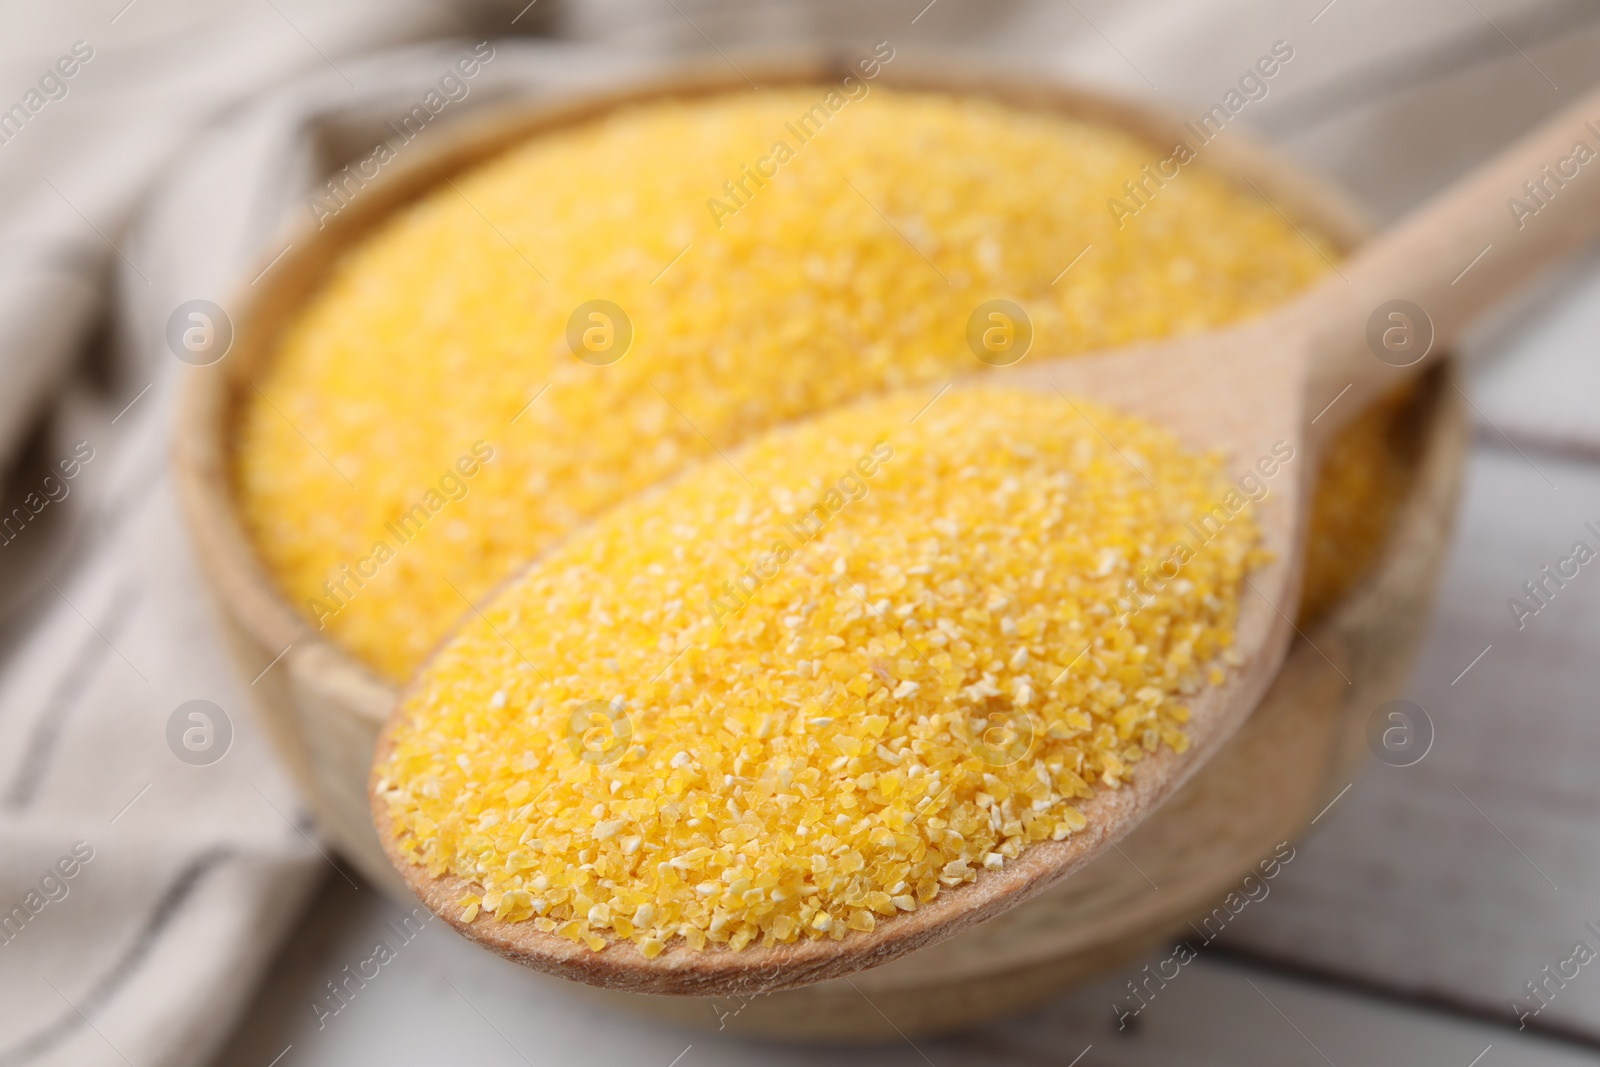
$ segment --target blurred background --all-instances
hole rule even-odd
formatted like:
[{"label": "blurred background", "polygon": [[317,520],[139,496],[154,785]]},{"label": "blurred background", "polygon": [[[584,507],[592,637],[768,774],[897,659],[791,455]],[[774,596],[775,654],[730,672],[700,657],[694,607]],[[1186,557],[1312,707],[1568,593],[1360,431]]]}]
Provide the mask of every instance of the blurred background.
[{"label": "blurred background", "polygon": [[[429,923],[332,1015],[317,1005],[409,912],[368,884],[323,841],[249,712],[249,685],[228,663],[180,521],[169,476],[170,404],[184,368],[165,343],[171,310],[261,276],[329,172],[367,153],[394,107],[422,94],[465,46],[492,41],[496,56],[453,109],[464,115],[512,96],[579,92],[686,53],[731,64],[752,50],[892,41],[897,49],[959,52],[1197,111],[1210,106],[1274,40],[1291,42],[1296,59],[1240,122],[1389,221],[1600,80],[1600,8],[1590,0],[856,0],[524,0],[438,3],[421,0],[65,0],[49,4],[3,0],[0,24],[0,505],[35,507],[0,547],[0,910],[40,900],[0,932],[0,1065],[133,1064],[595,1063],[687,1067],[730,1063],[1059,1064],[1581,1064],[1600,1053],[1600,978],[1573,962],[1580,944],[1600,951],[1600,578],[1585,572],[1521,628],[1505,603],[1600,517],[1600,255],[1541,281],[1462,346],[1474,442],[1444,585],[1408,698],[1428,714],[1434,740],[1424,759],[1401,768],[1374,761],[1335,793],[1265,901],[1249,909],[1129,1026],[1112,1009],[1144,965],[1137,961],[1018,1019],[954,1037],[898,1040],[866,1051],[761,1043],[718,1028],[727,1003],[696,1030],[617,1014],[582,989],[518,970]],[[211,756],[186,760],[168,740],[175,709],[197,699],[216,711]]]}]

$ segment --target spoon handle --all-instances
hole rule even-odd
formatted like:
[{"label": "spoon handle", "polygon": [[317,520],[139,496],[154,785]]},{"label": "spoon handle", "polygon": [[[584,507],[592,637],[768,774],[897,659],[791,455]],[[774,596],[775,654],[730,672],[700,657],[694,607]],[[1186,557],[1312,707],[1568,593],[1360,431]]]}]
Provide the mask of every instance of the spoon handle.
[{"label": "spoon handle", "polygon": [[1319,445],[1372,398],[1439,357],[1477,316],[1540,270],[1579,249],[1600,232],[1600,89],[1595,89],[1423,205],[1345,263],[1307,298],[1314,316],[1310,339],[1307,411],[1309,444]]}]

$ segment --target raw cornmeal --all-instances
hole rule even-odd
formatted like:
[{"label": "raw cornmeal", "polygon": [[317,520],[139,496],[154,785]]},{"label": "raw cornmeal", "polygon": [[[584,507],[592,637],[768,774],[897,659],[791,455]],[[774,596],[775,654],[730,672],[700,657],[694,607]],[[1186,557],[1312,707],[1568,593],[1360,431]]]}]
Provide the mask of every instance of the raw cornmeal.
[{"label": "raw cornmeal", "polygon": [[[975,100],[876,88],[836,116],[733,214],[706,209],[822,90],[795,89],[648,105],[530,142],[401,211],[346,257],[295,323],[244,410],[235,468],[246,525],[280,586],[307,611],[474,441],[494,447],[471,487],[324,621],[335,640],[395,680],[406,677],[475,600],[495,626],[473,618],[412,690],[378,786],[406,855],[475,884],[455,917],[526,921],[597,948],[621,938],[651,956],[679,938],[693,947],[845,936],[1086,825],[1077,805],[1160,747],[1183,748],[1184,694],[1219,677],[1199,666],[1228,652],[1240,577],[1256,560],[1247,511],[1136,613],[1118,599],[1141,566],[1168,559],[1180,527],[1227,489],[1215,459],[1183,454],[1161,430],[1089,408],[1090,416],[1161,488],[1152,488],[1059,398],[954,390],[910,421],[947,380],[985,368],[967,347],[968,315],[985,300],[1015,300],[1031,315],[1035,355],[1064,355],[1227,324],[1279,305],[1323,273],[1332,246],[1297,232],[1267,203],[1196,166],[1119,229],[1105,202],[1152,160],[1151,148],[1117,131]],[[1395,402],[1340,437],[1316,503],[1308,597],[1322,607],[1375,551],[1402,485],[1382,438]],[[633,345],[620,361],[575,359],[566,340],[573,310],[593,299],[620,305],[631,322]],[[812,533],[802,517],[865,456],[874,467]],[[560,547],[493,602],[482,602],[510,572]],[[663,496],[635,496],[704,459]],[[828,411],[817,423],[765,436],[777,425]]]},{"label": "raw cornmeal", "polygon": [[[1254,193],[1193,166],[1120,229],[1106,205],[1157,153],[1116,130],[973,100],[872,88],[801,145],[785,127],[824,97],[823,86],[636,107],[588,126],[535,139],[400,212],[345,258],[296,322],[242,412],[236,469],[244,520],[265,562],[291,600],[344,647],[395,680],[404,679],[474,601],[577,525],[700,458],[734,446],[769,427],[871,395],[987,369],[966,346],[967,318],[983,300],[1013,299],[1033,318],[1033,359],[1213,327],[1273,308],[1327,270],[1324,254]],[[453,462],[480,439],[495,449],[465,500],[451,506],[349,597],[346,577]],[[589,366],[566,348],[567,319],[582,302],[604,299],[623,307],[635,330],[631,351],[611,366]],[[706,204],[782,138],[795,154],[737,213],[714,219]],[[346,605],[327,617],[331,586]]]},{"label": "raw cornmeal", "polygon": [[[483,887],[457,902],[459,918],[474,922],[482,910],[601,948],[627,938],[649,958],[679,937],[695,948],[841,936],[919,906],[1046,839],[1061,840],[1087,824],[1076,804],[1098,787],[1118,787],[1160,745],[1184,750],[1185,695],[1223,677],[1214,660],[1228,658],[1242,575],[1264,558],[1248,509],[1203,543],[1185,525],[1232,490],[1219,457],[1190,455],[1163,429],[1055,396],[993,388],[952,391],[929,408],[923,391],[832,412],[695,467],[680,481],[619,506],[544,557],[498,596],[430,661],[402,707],[376,789],[404,856]],[[1127,615],[1133,578],[1184,542],[1180,569],[1137,614]],[[736,613],[717,609],[755,558],[768,561]],[[856,469],[850,500],[833,477]]]}]

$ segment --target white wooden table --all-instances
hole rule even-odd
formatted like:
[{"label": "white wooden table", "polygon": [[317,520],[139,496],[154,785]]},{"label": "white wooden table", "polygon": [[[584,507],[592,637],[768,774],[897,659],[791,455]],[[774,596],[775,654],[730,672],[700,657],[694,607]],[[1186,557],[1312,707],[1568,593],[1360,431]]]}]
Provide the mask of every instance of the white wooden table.
[{"label": "white wooden table", "polygon": [[239,1067],[306,1065],[470,1064],[479,1067],[584,1063],[636,1067],[730,1067],[740,1064],[912,1067],[993,1064],[1068,1067],[1271,1064],[1316,1067],[1373,1063],[1553,1067],[1593,1063],[1592,1052],[1498,1026],[1324,983],[1310,983],[1231,958],[1204,958],[1188,966],[1129,1029],[1119,1032],[1110,1009],[1125,979],[1115,976],[1071,994],[1028,1017],[954,1038],[901,1043],[860,1050],[757,1043],[721,1033],[674,1028],[598,1010],[577,987],[523,970],[475,948],[436,924],[426,928],[320,1029],[312,1003],[343,970],[368,957],[376,940],[396,940],[384,922],[401,918],[405,909],[382,901],[370,887],[355,891],[333,874],[313,913],[278,963],[263,996],[216,1063]]},{"label": "white wooden table", "polygon": [[[519,970],[430,925],[337,1015],[319,1020],[314,1004],[344,968],[368,957],[401,906],[332,875],[307,920],[284,950],[254,1007],[216,1063],[269,1066],[396,1063],[705,1065],[756,1062],[779,1064],[1308,1064],[1556,1065],[1594,1062],[1600,1049],[1600,959],[1544,995],[1548,1003],[1520,1031],[1514,1002],[1540,1007],[1525,985],[1564,965],[1579,941],[1600,952],[1600,562],[1584,569],[1519,631],[1505,602],[1581,537],[1600,547],[1583,523],[1600,524],[1600,264],[1598,256],[1488,328],[1467,347],[1479,433],[1435,623],[1409,695],[1432,719],[1436,741],[1423,761],[1402,769],[1373,763],[1336,796],[1265,902],[1249,909],[1121,1033],[1110,1007],[1138,968],[1131,965],[1024,1018],[960,1037],[860,1051],[755,1044],[720,1033],[682,1030],[602,1012],[577,988]],[[1464,4],[1461,26],[1441,48],[1399,6],[1348,0],[1316,24],[1329,35],[1364,33],[1372,40],[1372,70],[1307,80],[1267,102],[1257,121],[1287,149],[1344,181],[1386,214],[1396,213],[1554,105],[1542,78],[1576,90],[1600,77],[1600,18],[1581,4]],[[1412,156],[1406,184],[1372,177],[1372,153]],[[1454,93],[1467,130],[1440,131],[1421,119]],[[1163,93],[1207,95],[1199,86],[1162,85]],[[1313,76],[1316,52],[1303,44]]]}]

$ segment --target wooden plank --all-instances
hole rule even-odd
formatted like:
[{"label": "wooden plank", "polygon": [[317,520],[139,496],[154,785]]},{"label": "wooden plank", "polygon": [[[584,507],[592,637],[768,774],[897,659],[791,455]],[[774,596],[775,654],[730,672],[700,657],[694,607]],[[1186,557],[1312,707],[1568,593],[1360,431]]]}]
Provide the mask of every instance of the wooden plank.
[{"label": "wooden plank", "polygon": [[[307,919],[282,952],[252,1013],[214,1062],[223,1065],[274,1063],[279,1067],[433,1062],[472,1063],[484,1067],[575,1063],[659,1067],[730,1067],[756,1062],[783,1067],[915,1067],[989,1064],[1165,1067],[1169,1065],[1261,1063],[1313,1066],[1381,1062],[1569,1067],[1591,1058],[1529,1035],[1332,990],[1204,955],[1156,995],[1134,1024],[1119,1030],[1110,1004],[1130,999],[1123,982],[1141,973],[1138,963],[1026,1017],[964,1035],[855,1050],[758,1043],[718,1032],[708,1006],[708,1030],[681,1029],[614,1012],[580,987],[520,969],[467,943],[434,920],[405,941],[395,930],[407,913],[368,887],[356,891],[332,877]],[[330,996],[327,983],[347,980],[346,966],[376,976],[346,986],[344,1006]],[[390,962],[368,964],[379,941],[394,951]]]},{"label": "wooden plank", "polygon": [[[1585,924],[1600,921],[1600,838],[1594,753],[1600,750],[1600,655],[1600,561],[1589,564],[1519,629],[1506,602],[1581,539],[1600,550],[1600,501],[1600,466],[1480,447],[1471,462],[1456,548],[1447,571],[1434,629],[1408,696],[1430,716],[1436,738],[1426,757],[1412,767],[1372,764],[1328,814],[1277,883],[1270,904],[1248,910],[1228,932],[1228,944],[1420,994],[1472,1005],[1516,1025],[1512,999],[1539,1008],[1524,986],[1567,959],[1581,940],[1600,953],[1600,937]],[[1548,1003],[1528,1024],[1600,1037],[1600,968],[1550,988]]]},{"label": "wooden plank", "polygon": [[1540,288],[1545,299],[1523,303],[1515,313],[1477,339],[1481,354],[1472,370],[1472,390],[1485,440],[1529,451],[1557,451],[1600,462],[1600,412],[1595,404],[1600,395],[1600,359],[1595,358],[1595,339],[1600,336],[1600,255],[1599,251]]}]

